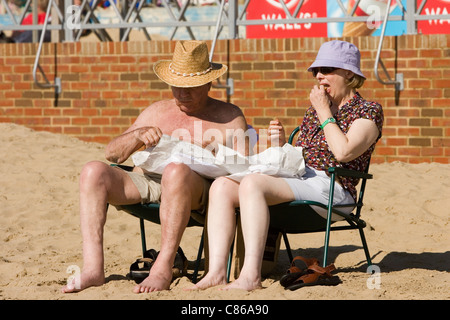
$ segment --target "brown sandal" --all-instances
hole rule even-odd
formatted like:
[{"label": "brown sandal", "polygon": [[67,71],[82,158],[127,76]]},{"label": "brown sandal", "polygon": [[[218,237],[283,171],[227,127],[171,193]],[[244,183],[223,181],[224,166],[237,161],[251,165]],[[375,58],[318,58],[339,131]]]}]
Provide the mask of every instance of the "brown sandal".
[{"label": "brown sandal", "polygon": [[319,261],[315,258],[305,258],[301,256],[297,256],[291,261],[291,266],[282,277],[280,280],[280,284],[285,288],[293,284],[300,276],[304,275],[307,269],[311,266],[317,265],[318,267]]},{"label": "brown sandal", "polygon": [[307,270],[289,286],[284,289],[294,290],[306,286],[323,285],[332,286],[342,283],[342,282],[338,276],[332,276],[330,273],[336,269],[333,263],[324,268],[316,264],[312,264],[314,265],[309,266]]}]

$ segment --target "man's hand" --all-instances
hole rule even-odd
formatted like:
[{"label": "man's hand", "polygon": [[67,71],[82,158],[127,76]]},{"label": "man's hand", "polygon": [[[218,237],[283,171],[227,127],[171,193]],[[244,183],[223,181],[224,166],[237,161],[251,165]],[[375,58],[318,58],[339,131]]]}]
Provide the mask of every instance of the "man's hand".
[{"label": "man's hand", "polygon": [[136,138],[137,139],[143,142],[146,147],[147,148],[156,146],[163,134],[160,128],[156,127],[142,127],[142,128],[135,129],[134,134]]}]

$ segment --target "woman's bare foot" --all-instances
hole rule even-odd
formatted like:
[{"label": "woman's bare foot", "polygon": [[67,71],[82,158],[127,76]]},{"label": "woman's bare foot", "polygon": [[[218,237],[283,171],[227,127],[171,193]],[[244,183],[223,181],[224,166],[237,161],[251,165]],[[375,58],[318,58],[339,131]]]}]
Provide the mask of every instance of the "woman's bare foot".
[{"label": "woman's bare foot", "polygon": [[80,276],[78,280],[74,278],[72,281],[68,282],[66,286],[64,286],[61,290],[62,293],[71,293],[78,292],[90,287],[95,286],[100,286],[104,284],[105,280],[104,273],[102,273],[98,275],[94,273],[89,272],[85,272],[83,271]]},{"label": "woman's bare foot", "polygon": [[245,278],[239,277],[239,278],[225,287],[220,290],[240,289],[248,291],[251,291],[257,289],[261,289],[262,287],[261,281],[260,279],[254,280],[250,280]]},{"label": "woman's bare foot", "polygon": [[208,288],[220,285],[223,285],[227,283],[226,276],[224,275],[220,275],[216,273],[212,273],[210,271],[207,275],[192,287],[185,290],[204,290]]}]

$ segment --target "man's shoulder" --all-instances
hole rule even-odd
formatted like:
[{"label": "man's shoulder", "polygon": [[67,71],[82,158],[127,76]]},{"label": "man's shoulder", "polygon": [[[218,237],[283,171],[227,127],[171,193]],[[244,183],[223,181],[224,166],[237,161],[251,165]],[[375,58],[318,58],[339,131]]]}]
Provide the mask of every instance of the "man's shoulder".
[{"label": "man's shoulder", "polygon": [[243,114],[241,109],[236,105],[226,101],[215,99],[213,99],[212,98],[214,107],[219,111],[223,110],[224,111],[228,112],[232,112],[236,114]]},{"label": "man's shoulder", "polygon": [[170,109],[171,108],[174,106],[174,102],[172,98],[172,100],[159,100],[152,103],[143,111],[150,112],[159,112]]},{"label": "man's shoulder", "polygon": [[236,105],[228,102],[217,100],[217,102],[214,107],[214,111],[213,112],[214,116],[212,122],[220,123],[225,124],[229,128],[241,128],[246,129],[247,127],[246,120],[244,115],[241,109]]},{"label": "man's shoulder", "polygon": [[144,123],[147,125],[157,125],[160,120],[162,116],[164,116],[169,113],[170,107],[170,100],[160,100],[162,101],[157,101],[152,103],[141,112],[139,116],[137,121]]}]

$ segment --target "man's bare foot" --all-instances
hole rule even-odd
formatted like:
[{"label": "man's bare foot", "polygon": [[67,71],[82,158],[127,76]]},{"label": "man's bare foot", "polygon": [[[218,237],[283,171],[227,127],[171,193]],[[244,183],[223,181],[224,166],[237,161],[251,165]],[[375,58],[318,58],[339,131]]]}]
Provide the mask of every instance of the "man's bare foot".
[{"label": "man's bare foot", "polygon": [[248,291],[251,291],[256,289],[260,289],[262,288],[261,281],[259,280],[252,281],[247,279],[241,279],[241,277],[236,280],[220,290],[240,289]]},{"label": "man's bare foot", "polygon": [[192,287],[185,290],[204,290],[208,288],[220,285],[223,285],[227,283],[226,276],[224,275],[219,275],[216,273],[212,273],[210,272],[201,280]]},{"label": "man's bare foot", "polygon": [[74,279],[61,289],[62,294],[63,293],[71,293],[78,292],[90,287],[95,286],[100,286],[104,284],[105,282],[105,278],[103,273],[99,275],[96,275],[92,273],[88,272],[82,272],[79,279],[80,280]]},{"label": "man's bare foot", "polygon": [[156,291],[168,290],[170,286],[172,279],[172,268],[164,268],[160,271],[155,261],[155,263],[151,269],[149,276],[140,283],[134,287],[133,292],[136,293],[146,293]]}]

